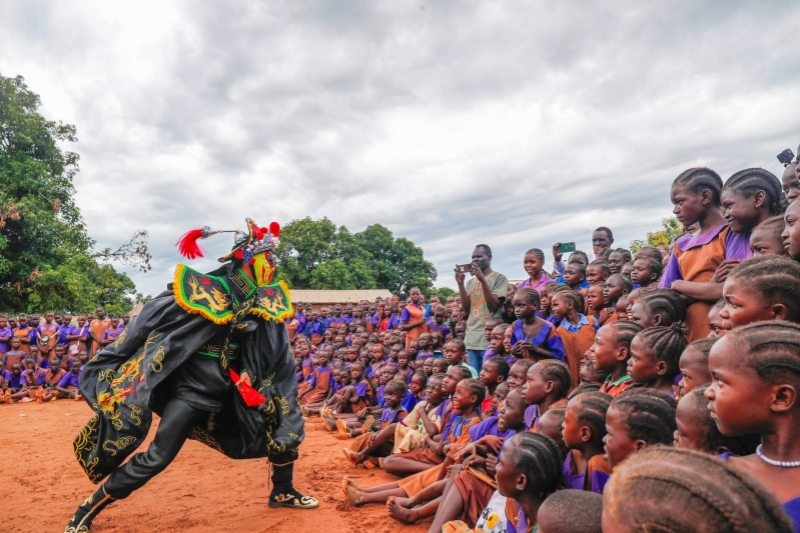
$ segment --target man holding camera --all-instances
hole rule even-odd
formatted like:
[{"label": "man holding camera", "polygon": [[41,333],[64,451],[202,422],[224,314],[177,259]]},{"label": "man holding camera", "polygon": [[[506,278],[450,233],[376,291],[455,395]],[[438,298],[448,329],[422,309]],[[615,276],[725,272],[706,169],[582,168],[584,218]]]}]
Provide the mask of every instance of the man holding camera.
[{"label": "man holding camera", "polygon": [[[468,357],[468,364],[477,369],[481,368],[484,354],[487,348],[487,342],[484,331],[486,321],[494,317],[500,318],[502,314],[502,307],[508,291],[508,280],[503,274],[495,272],[491,269],[492,252],[489,246],[484,244],[478,244],[472,254],[472,263],[468,265],[461,265],[456,267],[455,276],[459,289],[461,304],[467,320],[467,329],[465,339]],[[473,276],[465,286],[466,271]]]}]

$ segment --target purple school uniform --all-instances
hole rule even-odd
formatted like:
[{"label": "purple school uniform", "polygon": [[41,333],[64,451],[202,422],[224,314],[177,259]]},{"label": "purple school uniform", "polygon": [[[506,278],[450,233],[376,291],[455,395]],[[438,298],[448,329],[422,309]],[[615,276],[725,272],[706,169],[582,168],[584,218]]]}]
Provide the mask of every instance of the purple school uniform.
[{"label": "purple school uniform", "polygon": [[[8,327],[0,329],[0,337],[9,337],[9,338],[13,337],[13,329]],[[6,354],[10,349],[10,340],[6,342],[0,341],[0,354]]]},{"label": "purple school uniform", "polygon": [[307,324],[307,318],[305,314],[301,313],[297,313],[296,312],[295,317],[298,321],[298,326],[297,331],[302,333],[305,329],[305,325]]},{"label": "purple school uniform", "polygon": [[443,339],[446,340],[453,335],[449,327],[445,324],[437,325],[434,320],[428,320],[427,325],[430,331],[434,331],[442,334]]},{"label": "purple school uniform", "polygon": [[[695,236],[690,234],[684,235],[676,240],[675,245],[683,252],[689,249],[706,245],[713,241],[728,225],[724,224],[714,229],[700,235]],[[680,269],[678,259],[674,253],[670,257],[659,284],[659,288],[670,288],[674,281],[683,279]]]},{"label": "purple school uniform", "polygon": [[538,405],[532,404],[527,407],[524,415],[525,425],[529,430],[538,430],[539,412]]},{"label": "purple school uniform", "polygon": [[527,517],[526,514],[519,505],[518,502],[514,501],[514,506],[517,512],[515,517],[508,517],[506,533],[526,533],[528,529]]},{"label": "purple school uniform", "polygon": [[409,391],[407,391],[405,396],[401,403],[403,409],[410,413],[415,406],[423,399],[415,395]]},{"label": "purple school uniform", "polygon": [[62,377],[57,386],[64,388],[72,386],[77,388],[79,385],[79,380],[81,372],[80,371],[76,374],[70,371]]},{"label": "purple school uniform", "polygon": [[2,379],[6,381],[10,380],[13,375],[12,372],[8,371],[7,369],[3,368],[2,373]]},{"label": "purple school uniform", "polygon": [[[579,490],[585,490],[586,480],[586,473],[577,475],[571,475],[572,467],[571,468],[572,453],[572,449],[567,454],[565,459],[563,471],[565,484],[568,488]],[[611,475],[601,471],[592,471],[589,480],[590,490],[595,493],[602,495],[604,487]]]},{"label": "purple school uniform", "polygon": [[12,389],[21,389],[26,382],[24,376],[21,372],[19,375],[13,375],[13,372],[11,377],[8,381],[8,386]]},{"label": "purple school uniform", "polygon": [[538,334],[533,338],[529,338],[524,335],[522,320],[517,320],[512,325],[512,331],[510,339],[511,346],[514,346],[518,341],[525,340],[531,341],[535,346],[544,348],[551,352],[554,358],[565,362],[566,356],[564,346],[561,338],[557,335],[553,335],[548,339],[550,332],[555,326],[546,320]]},{"label": "purple school uniform", "polygon": [[347,316],[342,316],[338,318],[334,317],[330,317],[328,320],[328,327],[337,327],[343,324],[350,325],[350,320]]},{"label": "purple school uniform", "polygon": [[535,285],[531,285],[530,279],[527,279],[518,285],[518,290],[524,288],[532,288],[541,294],[541,291],[546,283],[554,281],[551,277],[546,274],[547,273],[542,272],[542,275],[539,281]]},{"label": "purple school uniform", "polygon": [[401,407],[393,410],[386,407],[382,412],[380,423],[380,427],[384,428],[390,424],[400,422],[403,420],[404,416],[400,416],[407,412]]},{"label": "purple school uniform", "polygon": [[726,250],[725,259],[737,259],[743,261],[753,257],[753,253],[750,247],[750,233],[743,233],[732,231],[730,231],[726,238]]},{"label": "purple school uniform", "polygon": [[[497,416],[492,416],[471,427],[469,431],[472,442],[476,441],[484,436],[489,435],[500,437],[505,439],[504,442],[507,442],[512,436],[516,434],[516,430],[510,429],[501,432],[499,429]],[[502,443],[498,453],[498,454],[502,452]]]},{"label": "purple school uniform", "polygon": [[386,407],[384,401],[385,389],[385,385],[381,385],[377,388],[376,397],[376,405],[380,407]]}]

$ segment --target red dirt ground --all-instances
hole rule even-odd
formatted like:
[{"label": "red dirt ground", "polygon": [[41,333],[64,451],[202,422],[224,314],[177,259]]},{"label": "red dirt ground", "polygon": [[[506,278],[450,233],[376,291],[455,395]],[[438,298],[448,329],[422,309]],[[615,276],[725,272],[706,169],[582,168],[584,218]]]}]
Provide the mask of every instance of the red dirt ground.
[{"label": "red dirt ground", "polygon": [[[408,527],[390,519],[383,505],[372,505],[356,509],[346,503],[340,487],[342,478],[349,474],[360,485],[368,487],[396,479],[380,470],[354,469],[340,450],[346,444],[324,429],[319,419],[310,419],[306,425],[307,437],[301,448],[301,458],[295,468],[295,483],[298,489],[320,499],[320,509],[310,511],[267,508],[268,468],[264,460],[234,461],[199,443],[189,440],[174,462],[150,483],[127,499],[111,505],[93,522],[92,533],[122,533],[158,531],[215,532],[410,532],[426,531],[430,522]],[[86,403],[61,400],[53,403],[0,404],[0,448],[6,460],[0,488],[0,513],[3,532],[61,532],[79,503],[95,489],[83,473],[72,453],[72,439],[92,414]],[[159,420],[155,417],[148,441],[153,435]]]}]

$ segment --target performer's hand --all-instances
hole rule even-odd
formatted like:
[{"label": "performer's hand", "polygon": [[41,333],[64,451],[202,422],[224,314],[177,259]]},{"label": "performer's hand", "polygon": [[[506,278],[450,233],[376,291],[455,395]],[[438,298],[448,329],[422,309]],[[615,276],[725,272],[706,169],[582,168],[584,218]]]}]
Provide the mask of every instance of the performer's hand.
[{"label": "performer's hand", "polygon": [[243,383],[248,384],[246,385],[251,385],[251,380],[249,374],[245,371],[240,375],[240,379],[239,380],[236,384],[237,386]]}]

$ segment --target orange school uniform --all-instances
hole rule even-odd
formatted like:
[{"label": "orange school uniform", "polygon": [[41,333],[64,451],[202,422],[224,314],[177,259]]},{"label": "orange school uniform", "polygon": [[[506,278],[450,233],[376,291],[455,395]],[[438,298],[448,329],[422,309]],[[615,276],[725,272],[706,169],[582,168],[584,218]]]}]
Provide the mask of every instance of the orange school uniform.
[{"label": "orange school uniform", "polygon": [[585,352],[594,344],[596,332],[596,318],[579,314],[579,323],[576,325],[570,324],[565,318],[560,322],[556,332],[562,340],[566,355],[566,362],[572,375],[573,387],[576,387],[579,383],[580,362]]}]

